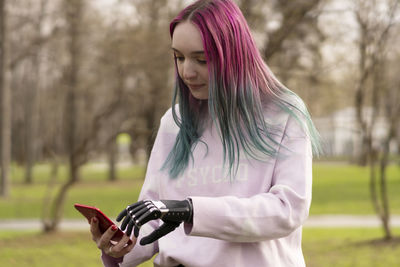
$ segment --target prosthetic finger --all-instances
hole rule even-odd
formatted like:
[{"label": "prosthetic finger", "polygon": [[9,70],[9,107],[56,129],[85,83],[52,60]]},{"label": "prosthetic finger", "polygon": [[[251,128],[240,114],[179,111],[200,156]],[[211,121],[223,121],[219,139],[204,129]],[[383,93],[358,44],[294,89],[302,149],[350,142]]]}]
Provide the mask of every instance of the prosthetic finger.
[{"label": "prosthetic finger", "polygon": [[117,217],[116,219],[118,223],[119,222],[124,218],[124,217],[128,215],[130,211],[131,211],[137,207],[143,204],[144,201],[141,201],[137,202],[131,205],[128,205],[127,208],[126,208],[122,211],[120,213]]},{"label": "prosthetic finger", "polygon": [[147,207],[141,207],[143,208],[134,213],[132,211],[131,216],[135,222],[136,223],[138,219],[139,218],[144,214],[148,213],[149,212],[149,208]]},{"label": "prosthetic finger", "polygon": [[135,214],[139,212],[140,210],[145,209],[146,209],[147,206],[143,203],[139,205],[138,205],[133,208],[128,210],[128,214]]},{"label": "prosthetic finger", "polygon": [[124,209],[124,210],[120,212],[116,219],[117,222],[119,222],[123,219],[121,218],[124,218],[128,213],[127,209]]},{"label": "prosthetic finger", "polygon": [[[128,213],[125,218],[121,225],[121,229],[124,230],[127,226],[128,225],[137,223],[136,222],[137,218],[141,216],[143,214],[147,212],[149,210],[145,207],[143,207],[143,208],[136,213],[136,214],[132,211],[128,211]],[[132,225],[131,227],[130,232],[132,231]]]},{"label": "prosthetic finger", "polygon": [[133,210],[134,209],[139,206],[143,205],[146,200],[142,200],[142,201],[137,202],[128,206],[127,209],[129,211]]},{"label": "prosthetic finger", "polygon": [[136,224],[134,228],[134,235],[136,239],[139,235],[140,226],[139,228]]},{"label": "prosthetic finger", "polygon": [[117,216],[116,220],[119,222],[125,217],[121,225],[121,229],[123,230],[126,228],[130,221],[134,221],[135,219],[135,215],[134,213],[141,208],[142,208],[143,202],[144,201],[140,201],[140,202],[130,205]]},{"label": "prosthetic finger", "polygon": [[133,222],[133,220],[131,216],[129,215],[127,215],[123,221],[121,225],[121,230],[125,230],[125,229],[130,222]]},{"label": "prosthetic finger", "polygon": [[165,222],[164,224],[147,236],[142,238],[140,241],[140,245],[146,245],[151,243],[166,235],[176,229],[180,224],[181,223],[171,222]]},{"label": "prosthetic finger", "polygon": [[150,220],[154,220],[160,218],[161,214],[161,212],[155,208],[153,206],[151,209],[146,212],[138,218],[136,219],[135,224],[140,227],[141,226],[150,221]]},{"label": "prosthetic finger", "polygon": [[132,230],[135,225],[133,221],[130,221],[128,225],[128,227],[126,233],[130,238],[132,231]]}]

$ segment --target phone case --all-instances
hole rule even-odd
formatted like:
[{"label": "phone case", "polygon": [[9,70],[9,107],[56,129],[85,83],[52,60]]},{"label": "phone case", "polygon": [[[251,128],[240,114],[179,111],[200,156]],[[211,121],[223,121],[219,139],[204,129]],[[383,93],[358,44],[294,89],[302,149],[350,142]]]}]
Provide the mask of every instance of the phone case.
[{"label": "phone case", "polygon": [[[92,218],[95,217],[98,219],[99,223],[99,228],[102,234],[103,233],[111,226],[111,225],[116,224],[111,220],[99,209],[95,207],[91,206],[84,205],[76,203],[74,206],[82,215],[86,217],[89,223]],[[117,242],[124,236],[124,232],[123,232],[118,228],[111,240],[115,242]],[[128,244],[132,244],[132,240],[129,240]]]}]

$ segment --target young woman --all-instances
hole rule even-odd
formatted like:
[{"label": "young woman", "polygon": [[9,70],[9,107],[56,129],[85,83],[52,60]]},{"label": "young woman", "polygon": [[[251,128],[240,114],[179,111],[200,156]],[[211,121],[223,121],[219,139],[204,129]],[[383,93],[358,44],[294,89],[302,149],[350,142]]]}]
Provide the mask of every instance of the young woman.
[{"label": "young woman", "polygon": [[[144,185],[138,202],[128,206],[117,218],[128,235],[115,245],[109,241],[116,228],[111,228],[101,235],[95,217],[90,224],[93,238],[102,252],[104,266],[135,266],[157,254],[154,260],[154,266],[305,266],[301,245],[302,225],[308,215],[311,200],[312,168],[312,150],[318,151],[318,136],[305,106],[298,96],[283,86],[273,75],[260,56],[243,15],[233,0],[199,0],[186,8],[171,22],[170,29],[177,76],[172,108],[163,116],[150,159]],[[133,245],[126,246],[132,231]]]}]

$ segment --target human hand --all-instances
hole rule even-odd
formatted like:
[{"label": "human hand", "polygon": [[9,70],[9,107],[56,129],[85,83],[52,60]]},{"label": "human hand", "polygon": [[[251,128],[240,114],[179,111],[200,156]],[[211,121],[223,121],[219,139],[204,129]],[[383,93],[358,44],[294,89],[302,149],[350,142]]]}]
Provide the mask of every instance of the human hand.
[{"label": "human hand", "polygon": [[140,240],[140,245],[145,245],[155,241],[176,229],[183,221],[188,222],[192,220],[193,214],[193,209],[191,200],[187,199],[182,201],[174,200],[158,200],[160,201],[146,200],[140,201],[129,206],[119,214],[116,220],[119,222],[125,217],[121,225],[121,229],[124,230],[127,228],[127,235],[131,234],[133,227],[135,237],[138,236],[140,227],[144,224],[152,220],[160,219],[164,221],[164,224],[163,224],[149,235]]},{"label": "human hand", "polygon": [[114,235],[118,229],[116,225],[111,226],[102,234],[100,231],[98,224],[98,219],[95,217],[93,217],[90,222],[90,230],[92,235],[92,239],[96,244],[99,249],[103,250],[104,253],[115,258],[122,257],[128,253],[132,250],[136,243],[136,238],[133,238],[131,244],[128,244],[130,237],[125,234],[120,241],[116,242],[111,240]]}]

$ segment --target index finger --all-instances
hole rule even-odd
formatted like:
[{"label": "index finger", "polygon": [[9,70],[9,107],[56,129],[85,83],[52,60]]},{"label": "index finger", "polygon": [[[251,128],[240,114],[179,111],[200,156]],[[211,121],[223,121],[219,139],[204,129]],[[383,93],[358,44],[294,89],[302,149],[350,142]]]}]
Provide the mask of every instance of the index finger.
[{"label": "index finger", "polygon": [[92,217],[90,221],[90,231],[92,235],[93,239],[95,241],[101,238],[102,233],[101,233],[99,228],[98,225],[98,219],[96,217]]},{"label": "index finger", "polygon": [[115,233],[116,233],[117,229],[118,229],[116,225],[112,225],[102,234],[100,239],[98,243],[98,247],[103,249],[107,247]]}]

